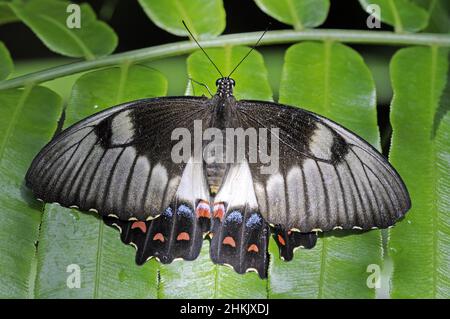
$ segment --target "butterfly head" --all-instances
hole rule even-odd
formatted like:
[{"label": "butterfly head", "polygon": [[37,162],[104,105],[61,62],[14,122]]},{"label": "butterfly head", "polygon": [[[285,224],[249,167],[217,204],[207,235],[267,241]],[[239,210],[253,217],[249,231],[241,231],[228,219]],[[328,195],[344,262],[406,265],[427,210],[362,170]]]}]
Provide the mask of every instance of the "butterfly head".
[{"label": "butterfly head", "polygon": [[216,94],[222,97],[228,97],[233,95],[233,89],[235,85],[235,81],[232,78],[228,77],[224,77],[217,79],[216,84],[217,89],[217,93]]}]

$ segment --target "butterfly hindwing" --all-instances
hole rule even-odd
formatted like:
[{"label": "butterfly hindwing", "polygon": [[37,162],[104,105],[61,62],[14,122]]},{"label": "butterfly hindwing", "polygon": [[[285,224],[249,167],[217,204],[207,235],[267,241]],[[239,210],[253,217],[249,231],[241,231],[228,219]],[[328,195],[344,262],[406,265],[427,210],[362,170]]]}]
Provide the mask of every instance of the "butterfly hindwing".
[{"label": "butterfly hindwing", "polygon": [[154,256],[163,263],[170,263],[175,259],[179,258],[187,260],[195,260],[200,252],[204,236],[210,229],[211,208],[209,202],[208,187],[202,161],[196,162],[192,159],[186,164],[176,190],[172,196],[172,200],[159,216],[149,221],[122,221],[116,218],[106,217],[105,222],[109,225],[117,226],[121,231],[121,238],[124,243],[131,244],[136,247],[136,263],[141,264]]},{"label": "butterfly hindwing", "polygon": [[[220,218],[217,214],[213,221],[210,252],[211,258],[214,263],[229,265],[237,272],[241,274],[252,270],[258,272],[261,278],[267,278],[268,255],[267,250],[270,233],[269,226],[258,212],[250,209],[249,207],[233,207]],[[216,210],[222,208],[217,208],[221,203],[216,204]]]},{"label": "butterfly hindwing", "polygon": [[297,248],[311,249],[315,246],[317,239],[317,235],[314,233],[301,233],[297,231],[291,230],[287,230],[279,225],[275,225],[277,226],[272,227],[272,235],[279,249],[279,253],[283,260],[288,261],[293,260],[294,253]]},{"label": "butterfly hindwing", "polygon": [[219,264],[226,264],[231,266],[239,273],[244,273],[251,270],[257,271],[261,278],[265,278],[267,275],[268,255],[267,250],[270,231],[268,224],[260,214],[254,191],[250,170],[247,161],[230,165],[227,171],[223,182],[215,199],[213,210],[213,217],[210,237],[212,237],[211,242],[210,253],[212,261]]},{"label": "butterfly hindwing", "polygon": [[149,221],[123,221],[110,217],[104,217],[104,220],[107,225],[118,227],[121,233],[121,239],[124,243],[133,245],[136,249],[136,264],[144,264],[150,258],[154,257],[163,263],[170,263],[175,259],[179,258],[187,260],[194,260],[198,255],[202,246],[203,236],[197,220],[194,215],[194,209],[187,204],[180,204],[176,209],[174,205],[168,207],[161,215],[154,219]]},{"label": "butterfly hindwing", "polygon": [[197,258],[200,252],[203,241],[203,233],[198,218],[195,217],[195,210],[188,204],[180,203],[177,208],[176,205],[171,205],[159,216],[153,220],[145,221],[122,221],[116,218],[110,217],[104,217],[104,222],[110,226],[114,226],[120,230],[121,234],[121,239],[124,243],[132,245],[136,248],[136,264],[142,264],[154,257],[163,263],[170,263],[174,260],[180,258],[186,260],[193,260]]}]

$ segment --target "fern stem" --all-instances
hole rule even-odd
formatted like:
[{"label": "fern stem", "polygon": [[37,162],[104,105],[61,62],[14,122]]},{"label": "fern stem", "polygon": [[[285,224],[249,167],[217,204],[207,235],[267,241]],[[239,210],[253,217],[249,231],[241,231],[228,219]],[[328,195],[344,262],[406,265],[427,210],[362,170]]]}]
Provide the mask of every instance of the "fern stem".
[{"label": "fern stem", "polygon": [[[332,29],[315,29],[302,31],[290,30],[279,30],[267,32],[260,45],[270,45],[292,43],[305,40],[329,40],[350,43],[385,45],[418,45],[450,47],[450,36],[442,34],[421,33],[417,34],[401,34],[385,31],[348,30]],[[32,83],[33,84],[48,81],[56,78],[103,67],[117,65],[125,61],[133,63],[155,60],[185,54],[193,51],[198,48],[193,41],[182,41],[173,43],[161,45],[119,53],[88,61],[82,61],[64,65],[33,73],[0,82],[0,89],[5,89],[19,87]],[[219,47],[226,45],[253,45],[260,36],[262,32],[243,33],[223,35],[213,39],[199,41],[204,48]]]}]

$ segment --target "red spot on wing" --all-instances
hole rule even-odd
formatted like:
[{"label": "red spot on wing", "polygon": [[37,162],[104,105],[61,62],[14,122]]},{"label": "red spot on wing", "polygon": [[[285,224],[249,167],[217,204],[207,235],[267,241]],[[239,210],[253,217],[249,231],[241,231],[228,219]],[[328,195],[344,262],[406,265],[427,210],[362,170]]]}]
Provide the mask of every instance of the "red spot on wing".
[{"label": "red spot on wing", "polygon": [[283,246],[287,245],[286,244],[284,239],[279,233],[278,235],[277,239],[278,237],[278,242]]},{"label": "red spot on wing", "polygon": [[215,203],[214,205],[214,209],[213,214],[214,218],[219,218],[221,222],[225,213],[225,208],[224,204],[220,202],[221,203]]},{"label": "red spot on wing", "polygon": [[140,221],[136,221],[131,225],[131,229],[139,228],[143,233],[146,233],[147,229],[147,227],[145,223],[146,222]]},{"label": "red spot on wing", "polygon": [[290,230],[286,233],[289,235],[291,235],[292,231]]},{"label": "red spot on wing", "polygon": [[255,252],[255,253],[259,252],[259,250],[256,244],[251,244],[248,248],[248,252]]},{"label": "red spot on wing", "polygon": [[166,241],[165,240],[164,237],[162,233],[157,233],[153,238],[154,241],[158,240],[162,242]]},{"label": "red spot on wing", "polygon": [[182,232],[180,233],[179,233],[177,237],[177,241],[182,241],[182,240],[186,241],[190,240],[190,237],[188,233],[186,232]]},{"label": "red spot on wing", "polygon": [[229,236],[228,236],[224,238],[223,243],[224,245],[228,245],[232,247],[236,247],[236,244],[233,238]]},{"label": "red spot on wing", "polygon": [[210,206],[208,202],[206,201],[201,200],[198,204],[196,210],[196,214],[198,218],[204,217],[205,218],[209,218],[211,217]]}]

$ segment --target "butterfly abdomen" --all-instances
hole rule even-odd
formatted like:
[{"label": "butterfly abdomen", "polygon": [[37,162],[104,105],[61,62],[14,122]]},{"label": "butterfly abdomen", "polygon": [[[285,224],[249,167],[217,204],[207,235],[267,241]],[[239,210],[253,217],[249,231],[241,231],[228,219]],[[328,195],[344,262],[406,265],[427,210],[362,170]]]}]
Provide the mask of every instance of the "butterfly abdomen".
[{"label": "butterfly abdomen", "polygon": [[208,183],[210,195],[213,196],[217,193],[222,183],[226,170],[226,164],[222,163],[211,163],[206,165],[207,183]]}]

